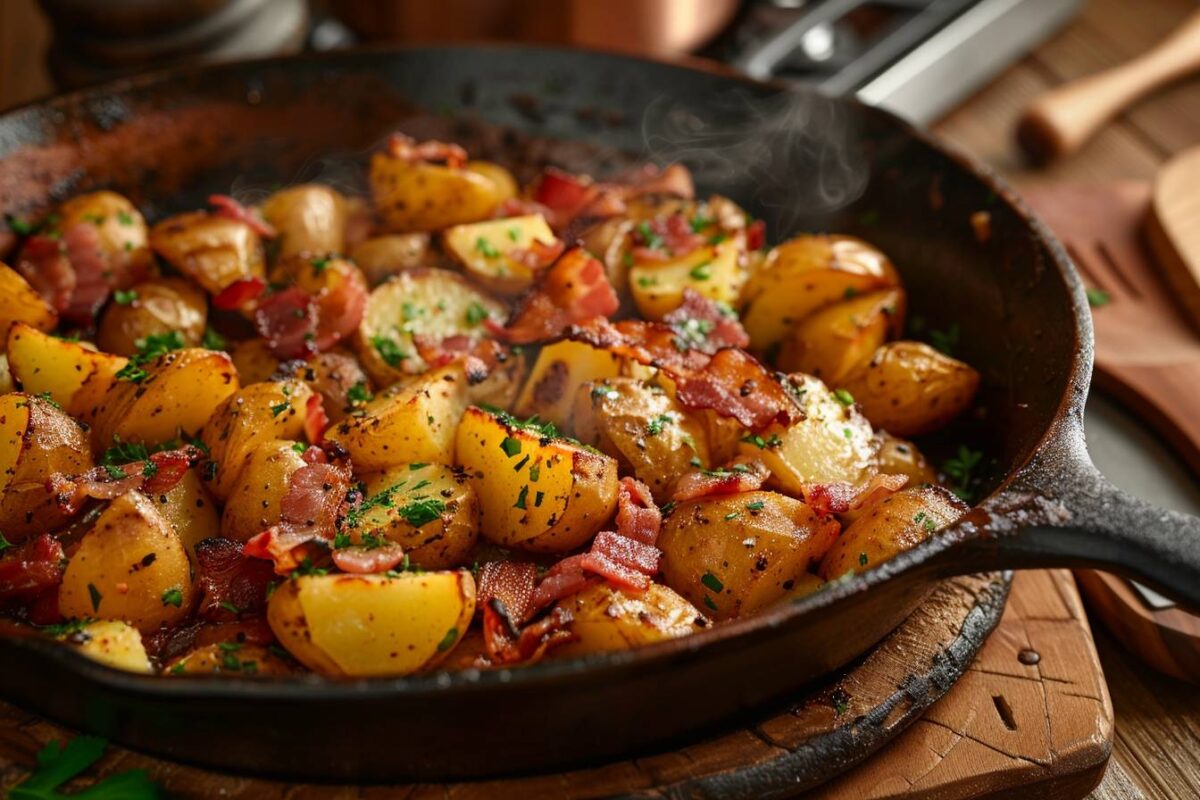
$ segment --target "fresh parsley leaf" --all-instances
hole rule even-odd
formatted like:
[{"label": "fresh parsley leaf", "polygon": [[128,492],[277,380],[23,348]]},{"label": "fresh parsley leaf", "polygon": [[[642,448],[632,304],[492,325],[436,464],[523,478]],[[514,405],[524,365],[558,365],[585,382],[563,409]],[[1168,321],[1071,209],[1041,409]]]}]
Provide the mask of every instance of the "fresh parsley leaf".
[{"label": "fresh parsley leaf", "polygon": [[119,210],[115,213],[119,223],[123,226],[129,226],[134,224],[134,218],[132,214],[124,210]]},{"label": "fresh parsley leaf", "polygon": [[394,340],[382,335],[373,335],[370,340],[372,346],[389,367],[396,367],[402,361],[408,357]]},{"label": "fresh parsley leaf", "polygon": [[411,525],[415,527],[420,527],[440,517],[446,509],[445,503],[441,499],[426,497],[417,497],[404,506],[398,509],[397,513]]},{"label": "fresh parsley leaf", "polygon": [[1093,308],[1098,308],[1107,305],[1111,300],[1109,293],[1100,289],[1090,288],[1086,290],[1086,294],[1089,305]]},{"label": "fresh parsley leaf", "polygon": [[107,449],[101,457],[100,466],[112,466],[148,460],[150,454],[148,448],[143,444],[122,441],[118,435],[113,436],[113,445]]},{"label": "fresh parsley leaf", "polygon": [[470,325],[475,326],[479,325],[489,316],[487,311],[479,302],[472,302],[466,310],[465,315],[466,322]]},{"label": "fresh parsley leaf", "polygon": [[724,586],[720,579],[710,572],[706,572],[701,578],[701,583],[706,587],[715,592],[719,593],[723,591]]},{"label": "fresh parsley leaf", "polygon": [[132,289],[126,290],[118,289],[113,292],[113,300],[119,305],[128,306],[138,299],[138,292]]},{"label": "fresh parsley leaf", "polygon": [[136,383],[140,383],[148,377],[149,373],[139,367],[132,361],[115,373],[116,379],[128,381]]},{"label": "fresh parsley leaf", "polygon": [[847,407],[852,406],[855,401],[853,395],[848,390],[839,388],[834,391],[834,395],[838,402]]},{"label": "fresh parsley leaf", "polygon": [[437,646],[437,652],[444,652],[452,647],[458,639],[458,630],[455,628],[450,628],[444,636]]},{"label": "fresh parsley leaf", "polygon": [[711,262],[705,262],[694,267],[688,272],[691,278],[698,281],[705,281],[711,278]]},{"label": "fresh parsley leaf", "polygon": [[346,395],[347,399],[352,406],[362,405],[371,401],[374,397],[364,382],[359,381],[348,390]]},{"label": "fresh parsley leaf", "polygon": [[31,775],[11,789],[8,796],[11,800],[58,800],[69,797],[77,797],[86,800],[156,800],[162,796],[160,787],[149,779],[145,770],[138,769],[112,775],[73,795],[61,794],[56,790],[100,760],[107,746],[106,739],[92,736],[80,736],[72,740],[64,747],[57,741],[51,741],[37,753],[37,767]]},{"label": "fresh parsley leaf", "polygon": [[475,250],[480,253],[486,258],[491,259],[497,258],[501,256],[501,252],[494,247],[486,237],[477,237],[475,244]]},{"label": "fresh parsley leaf", "polygon": [[178,587],[172,587],[163,592],[161,596],[161,602],[163,606],[173,606],[177,608],[182,607],[183,597],[182,590]]},{"label": "fresh parsley leaf", "polygon": [[49,391],[45,391],[34,395],[57,409],[62,410],[61,404],[53,398]]},{"label": "fresh parsley leaf", "polygon": [[6,213],[5,217],[10,230],[15,234],[22,236],[28,236],[34,232],[35,226],[30,223],[12,215]]},{"label": "fresh parsley leaf", "polygon": [[289,402],[286,401],[270,406],[270,409],[274,417],[278,417],[282,413],[291,407]]},{"label": "fresh parsley leaf", "polygon": [[227,340],[221,334],[210,328],[206,328],[202,340],[202,346],[206,349],[217,351],[225,351],[228,346]]},{"label": "fresh parsley leaf", "polygon": [[929,343],[936,349],[947,355],[952,355],[959,341],[960,335],[960,329],[958,323],[953,323],[945,330],[929,330]]},{"label": "fresh parsley leaf", "polygon": [[6,538],[2,532],[0,532],[0,554],[7,550],[15,546],[10,542]]}]

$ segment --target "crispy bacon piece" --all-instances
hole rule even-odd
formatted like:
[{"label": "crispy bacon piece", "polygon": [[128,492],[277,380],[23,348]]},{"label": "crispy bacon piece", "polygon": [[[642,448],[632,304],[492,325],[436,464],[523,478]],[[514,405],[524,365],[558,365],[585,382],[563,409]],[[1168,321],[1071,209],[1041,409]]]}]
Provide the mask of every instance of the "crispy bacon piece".
[{"label": "crispy bacon piece", "polygon": [[61,544],[52,535],[44,533],[28,540],[25,544],[6,553],[0,560],[0,601],[19,600],[29,600],[37,597],[60,583],[65,569],[66,557]]},{"label": "crispy bacon piece", "polygon": [[212,303],[215,308],[225,310],[239,310],[261,296],[268,286],[262,278],[253,277],[238,280],[227,286],[213,297]]},{"label": "crispy bacon piece", "polygon": [[65,311],[68,307],[76,285],[76,275],[67,256],[65,244],[61,239],[54,239],[40,234],[27,237],[17,258],[16,269],[45,300],[58,312]]},{"label": "crispy bacon piece", "polygon": [[747,227],[746,234],[746,242],[748,251],[756,251],[761,249],[765,246],[766,232],[766,226],[764,220],[756,220]]},{"label": "crispy bacon piece", "polygon": [[625,568],[641,573],[645,576],[653,575],[658,572],[662,553],[658,548],[612,531],[602,531],[595,536],[589,553],[601,556]]},{"label": "crispy bacon piece", "polygon": [[27,604],[26,613],[27,618],[33,625],[51,625],[61,623],[65,619],[61,612],[59,605],[59,593],[58,586],[56,585],[39,594]]},{"label": "crispy bacon piece", "polygon": [[[306,402],[304,429],[307,440],[314,445],[320,445],[324,440],[324,435],[330,424],[329,418],[324,408],[322,395],[313,393]],[[323,452],[315,448],[311,448],[318,453]]]},{"label": "crispy bacon piece", "polygon": [[76,514],[86,499],[110,500],[130,491],[141,490],[149,494],[161,494],[170,490],[182,479],[188,468],[196,464],[204,455],[200,449],[190,444],[177,449],[151,454],[148,460],[133,462],[116,466],[96,467],[80,476],[69,476],[55,473],[47,482],[47,488],[55,497],[56,503],[68,514]]},{"label": "crispy bacon piece", "polygon": [[126,276],[117,273],[115,259],[109,259],[103,251],[98,228],[91,223],[79,223],[70,226],[63,231],[62,239],[70,266],[75,275],[75,286],[68,304],[62,311],[63,317],[82,326],[92,325],[96,314],[107,300],[115,285]]},{"label": "crispy bacon piece", "polygon": [[681,305],[666,315],[664,320],[678,335],[698,349],[710,354],[726,348],[747,348],[750,344],[750,337],[734,313],[722,308],[713,300],[690,288],[685,288]]},{"label": "crispy bacon piece", "polygon": [[489,319],[484,322],[495,336],[513,344],[529,344],[557,337],[572,325],[596,317],[605,317],[616,312],[619,306],[619,299],[608,279],[603,264],[581,248],[577,247],[568,251],[541,276],[537,284],[524,297],[518,310],[506,326],[501,326]]},{"label": "crispy bacon piece", "polygon": [[755,491],[760,489],[770,474],[769,469],[760,460],[740,457],[731,462],[730,467],[713,470],[694,470],[681,477],[677,483],[672,499],[676,501],[685,501],[711,496]]},{"label": "crispy bacon piece", "polygon": [[356,271],[347,274],[333,286],[327,286],[318,293],[314,300],[317,318],[314,343],[316,350],[323,352],[330,349],[358,328],[365,310],[368,298],[368,289],[359,277],[360,273]]},{"label": "crispy bacon piece", "polygon": [[640,261],[663,261],[686,256],[704,244],[705,237],[693,231],[688,218],[681,213],[677,213],[664,217],[657,217],[634,229],[632,235],[634,242],[633,258]]},{"label": "crispy bacon piece", "polygon": [[502,561],[485,562],[480,569],[477,596],[479,605],[484,606],[494,599],[499,600],[503,605],[510,620],[518,626],[528,620],[534,610],[533,599],[537,577],[537,570],[535,564],[528,562]]},{"label": "crispy bacon piece", "polygon": [[647,545],[654,545],[661,530],[662,514],[654,502],[649,489],[643,482],[631,477],[621,478],[618,496],[618,508],[616,519],[618,533],[622,536]]},{"label": "crispy bacon piece", "polygon": [[438,340],[431,336],[416,334],[413,338],[414,344],[423,361],[433,368],[444,366],[458,360],[462,360],[469,384],[475,385],[485,380],[498,365],[506,361],[510,356],[510,350],[506,345],[493,339],[476,339],[464,334],[458,334]]},{"label": "crispy bacon piece", "polygon": [[386,147],[387,153],[393,157],[411,163],[427,163],[440,162],[451,168],[460,168],[467,162],[468,156],[464,148],[456,144],[430,140],[418,143],[412,138],[400,133],[394,133],[389,137]]},{"label": "crispy bacon piece", "polygon": [[492,664],[499,666],[536,663],[552,648],[571,640],[574,636],[564,628],[573,618],[565,609],[556,609],[542,619],[523,628],[518,628],[511,620],[502,602],[494,598],[483,606],[483,633],[487,654]]},{"label": "crispy bacon piece", "polygon": [[571,211],[582,208],[591,197],[594,184],[579,176],[573,175],[553,167],[547,167],[533,190],[533,201],[556,212]]},{"label": "crispy bacon piece", "polygon": [[208,201],[212,207],[215,215],[238,221],[247,225],[258,235],[265,238],[273,238],[277,236],[277,232],[270,224],[266,222],[256,210],[248,208],[230,196],[222,194],[214,194],[209,196]]},{"label": "crispy bacon piece", "polygon": [[863,509],[902,489],[908,482],[907,476],[901,475],[879,474],[862,486],[855,486],[846,482],[804,484],[801,488],[805,502],[819,515],[831,514],[840,514]]},{"label": "crispy bacon piece", "polygon": [[259,303],[254,314],[255,327],[266,340],[269,348],[276,357],[283,359],[306,358],[316,353],[317,309],[312,297],[306,292],[296,287],[290,287],[268,296]]},{"label": "crispy bacon piece", "polygon": [[641,196],[657,194],[673,195],[687,199],[694,197],[694,188],[689,171],[682,165],[674,164],[662,170],[652,164],[634,173],[610,182],[596,182],[584,176],[573,175],[552,167],[546,169],[534,187],[531,200],[507,201],[501,208],[502,217],[520,214],[541,213],[556,233],[576,229],[579,223],[625,214],[627,200]]},{"label": "crispy bacon piece", "polygon": [[332,554],[332,560],[337,567],[344,572],[358,574],[370,574],[387,572],[403,562],[404,550],[399,544],[388,543],[378,547],[351,546],[334,550]]},{"label": "crispy bacon piece", "polygon": [[331,543],[336,533],[336,524],[350,486],[350,476],[348,467],[318,462],[311,463],[292,474],[287,491],[280,502],[281,522],[246,542],[242,551],[248,556],[274,561],[276,574],[287,574],[299,567],[310,551],[304,546],[314,542]]},{"label": "crispy bacon piece", "polygon": [[556,238],[547,243],[536,239],[532,241],[529,247],[510,250],[506,256],[511,260],[521,264],[535,271],[539,271],[552,264],[562,255],[565,249],[565,242]]},{"label": "crispy bacon piece", "polygon": [[246,556],[240,543],[224,538],[208,538],[197,543],[195,550],[201,599],[198,608],[198,614],[207,619],[216,621],[237,619],[242,613],[265,610],[267,589],[275,578],[270,564]]},{"label": "crispy bacon piece", "polygon": [[264,616],[258,615],[242,615],[235,621],[210,621],[198,620],[170,628],[161,628],[150,634],[142,636],[148,654],[162,662],[168,662],[196,648],[223,643],[233,643],[266,646],[277,641]]},{"label": "crispy bacon piece", "polygon": [[154,467],[148,471],[142,461],[140,473],[144,475],[147,471],[153,473],[145,481],[140,489],[150,495],[162,494],[171,490],[182,480],[188,469],[199,461],[203,454],[196,446],[188,445],[182,448],[150,454],[149,463]]},{"label": "crispy bacon piece", "polygon": [[598,581],[584,572],[580,562],[581,556],[572,556],[557,563],[549,570],[538,584],[531,598],[532,609],[539,610],[548,606],[560,599],[575,594]]}]

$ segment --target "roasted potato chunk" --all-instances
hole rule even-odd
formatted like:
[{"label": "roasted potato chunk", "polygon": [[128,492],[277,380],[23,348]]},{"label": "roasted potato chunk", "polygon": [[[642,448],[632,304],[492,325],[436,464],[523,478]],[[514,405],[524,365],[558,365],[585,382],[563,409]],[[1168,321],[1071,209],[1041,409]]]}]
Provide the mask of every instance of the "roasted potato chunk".
[{"label": "roasted potato chunk", "polygon": [[50,401],[26,394],[12,393],[0,396],[0,530],[11,543],[21,543],[28,535],[58,528],[69,518],[61,508],[49,486],[50,477],[57,474],[74,475],[82,474],[93,466],[90,446],[80,426]]},{"label": "roasted potato chunk", "polygon": [[902,331],[906,297],[902,288],[892,288],[848,299],[817,311],[797,323],[783,340],[776,362],[779,369],[789,372],[803,372],[819,378],[832,388],[840,387],[847,375],[867,364],[877,349]]},{"label": "roasted potato chunk", "polygon": [[833,580],[847,573],[865,571],[894,557],[901,552],[913,548],[943,527],[957,520],[969,507],[941,486],[923,484],[904,489],[872,505],[845,530],[825,556],[820,566],[820,575],[827,580]]},{"label": "roasted potato chunk", "polygon": [[480,221],[489,218],[500,203],[512,196],[512,186],[495,178],[494,165],[479,169],[472,169],[470,164],[458,167],[412,161],[377,152],[372,158],[368,176],[372,197],[386,231],[399,233],[440,230],[455,225]]},{"label": "roasted potato chunk", "polygon": [[937,483],[937,473],[913,442],[893,436],[885,431],[881,431],[876,435],[879,442],[878,464],[880,473],[889,474],[906,475],[909,479],[909,485],[913,486],[924,483]]},{"label": "roasted potato chunk", "polygon": [[305,666],[328,677],[400,676],[430,668],[444,659],[464,635],[474,614],[476,586],[469,570],[443,572],[403,573],[397,576],[336,574],[305,576],[283,582],[268,602],[268,622],[282,645]]},{"label": "roasted potato chunk", "polygon": [[332,351],[318,354],[303,362],[288,362],[290,376],[302,380],[321,396],[323,407],[330,421],[336,423],[361,404],[370,396],[370,382],[358,361],[348,353]]},{"label": "roasted potato chunk", "polygon": [[289,488],[291,476],[306,465],[302,457],[305,446],[292,441],[274,440],[258,443],[251,449],[225,502],[220,522],[220,535],[232,540],[244,542],[282,520],[281,503]]},{"label": "roasted potato chunk", "polygon": [[845,378],[845,388],[853,394],[865,416],[877,427],[899,436],[918,436],[938,429],[963,412],[971,405],[980,382],[980,374],[967,364],[944,354],[925,344],[911,341],[898,341],[881,346],[864,367]]},{"label": "roasted potato chunk", "polygon": [[409,233],[388,235],[370,238],[356,245],[350,252],[350,257],[365,274],[371,286],[377,286],[402,271],[424,266],[433,266],[437,256],[430,254],[430,235],[426,233]]},{"label": "roasted potato chunk", "polygon": [[149,674],[153,671],[139,631],[123,621],[111,620],[97,620],[81,625],[79,629],[59,637],[63,641],[74,646],[77,651],[91,659],[116,669],[134,673]]},{"label": "roasted potato chunk", "polygon": [[235,343],[230,351],[230,357],[237,371],[241,385],[244,386],[269,380],[275,375],[281,363],[271,352],[268,344],[265,339],[257,337]]},{"label": "roasted potato chunk", "polygon": [[513,255],[519,251],[528,251],[535,243],[552,244],[557,239],[543,217],[539,214],[455,226],[444,231],[443,240],[447,252],[461,263],[465,270],[485,287],[493,291],[506,294],[517,294],[533,285],[535,274],[533,267]]},{"label": "roasted potato chunk", "polygon": [[73,226],[83,224],[94,226],[98,236],[97,245],[108,266],[121,274],[146,275],[154,261],[148,246],[148,235],[146,223],[141,213],[127,198],[114,192],[104,190],[79,195],[63,203],[58,210],[59,219],[57,226],[60,231],[67,231]]},{"label": "roasted potato chunk", "polygon": [[326,432],[326,437],[342,446],[349,452],[356,469],[366,472],[378,471],[413,462],[455,463],[456,430],[467,404],[467,379],[461,364],[452,364],[423,375],[406,385],[396,385],[381,393],[362,408],[361,412],[347,417]]},{"label": "roasted potato chunk", "polygon": [[66,341],[42,332],[24,323],[18,322],[11,327],[7,342],[8,363],[14,380],[27,393],[39,395],[47,394],[71,414],[78,416],[84,410],[80,401],[81,390],[85,383],[95,375],[97,383],[110,384],[113,375],[127,364],[127,360],[123,357],[97,352],[77,342]]},{"label": "roasted potato chunk", "polygon": [[211,414],[199,437],[209,449],[211,458],[217,465],[216,475],[209,483],[209,488],[218,499],[224,501],[229,497],[252,451],[261,443],[277,440],[295,441],[302,438],[306,419],[306,405],[313,392],[305,383],[293,380],[253,384],[231,394]]},{"label": "roasted potato chunk", "polygon": [[796,373],[785,380],[797,400],[802,413],[788,426],[772,425],[761,434],[747,438],[740,443],[742,453],[762,460],[771,471],[773,480],[786,492],[799,496],[804,484],[842,482],[859,485],[875,474],[878,443],[868,422],[855,408],[854,398],[842,391],[834,393],[817,378]]},{"label": "roasted potato chunk", "polygon": [[543,346],[514,406],[514,413],[521,416],[536,416],[540,419],[552,423],[562,430],[571,432],[574,400],[580,386],[589,382],[626,374],[624,360],[610,352],[582,343],[566,340]]},{"label": "roasted potato chunk", "polygon": [[709,625],[708,620],[691,603],[666,586],[654,583],[644,592],[621,589],[602,582],[559,601],[558,606],[570,612],[572,619],[566,629],[575,636],[574,640],[555,648],[552,653],[558,657],[578,656],[596,652],[623,650],[696,633]]},{"label": "roasted potato chunk", "polygon": [[793,325],[820,308],[843,299],[850,293],[863,294],[900,285],[898,273],[885,255],[870,244],[854,237],[837,235],[801,235],[774,247],[747,282],[742,295],[743,312],[742,321],[751,338],[752,348],[759,353],[765,353],[784,338]]},{"label": "roasted potato chunk", "polygon": [[457,432],[457,460],[472,478],[481,506],[481,533],[487,539],[503,546],[542,552],[563,553],[588,542],[615,514],[618,486],[616,460],[570,440],[557,437],[543,426],[525,424],[506,414],[500,415],[472,406],[466,412]]},{"label": "roasted potato chunk", "polygon": [[177,534],[191,558],[195,561],[195,545],[204,539],[221,536],[221,518],[216,505],[207,490],[197,470],[193,468],[186,471],[178,483],[165,493],[149,497],[159,512]]},{"label": "roasted potato chunk", "polygon": [[[411,563],[425,569],[444,569],[467,564],[478,537],[479,502],[471,482],[462,471],[441,464],[413,463],[376,474],[365,483],[369,509],[350,518],[354,524],[347,526],[352,543],[360,544],[365,536],[387,539],[402,546]],[[372,498],[388,497],[388,503],[371,503]]]},{"label": "roasted potato chunk", "polygon": [[265,268],[262,244],[257,234],[249,225],[240,221],[202,211],[195,211],[177,215],[161,221],[152,228],[149,235],[150,246],[159,256],[211,294],[216,294],[236,281],[263,277]]},{"label": "roasted potato chunk", "polygon": [[9,332],[14,324],[20,322],[40,331],[51,331],[58,323],[58,314],[36,290],[17,272],[0,262],[0,340],[7,341]]},{"label": "roasted potato chunk", "polygon": [[162,278],[135,285],[131,290],[132,298],[129,302],[114,301],[108,305],[101,318],[97,334],[97,343],[101,350],[123,356],[133,356],[139,352],[139,343],[144,342],[148,336],[177,332],[186,346],[198,346],[203,338],[207,319],[207,302],[203,292],[187,281],[177,278]]},{"label": "roasted potato chunk", "polygon": [[59,592],[59,609],[68,618],[98,617],[124,620],[145,634],[182,620],[190,612],[194,597],[191,569],[187,553],[177,534],[145,495],[135,491],[119,496],[111,502],[80,541],[67,566]]},{"label": "roasted potato chunk", "polygon": [[441,269],[417,269],[403,272],[371,292],[354,344],[362,365],[378,386],[386,386],[426,370],[428,366],[417,351],[412,336],[421,335],[438,342],[450,336],[464,335],[475,342],[485,336],[484,320],[489,317],[501,323],[505,316],[504,308],[496,301],[476,289],[458,274]]},{"label": "roasted potato chunk", "polygon": [[124,441],[157,445],[183,435],[193,435],[202,429],[222,403],[238,390],[237,376],[229,357],[224,353],[200,349],[184,349],[169,352],[129,374],[118,373],[117,379],[96,406],[83,412],[93,418],[92,441],[97,448],[107,447],[117,435]]},{"label": "roasted potato chunk", "polygon": [[280,190],[271,195],[260,207],[263,218],[276,229],[280,258],[302,253],[315,254],[344,252],[347,215],[346,202],[341,193],[328,186],[317,184],[302,184]]},{"label": "roasted potato chunk", "polygon": [[708,298],[730,306],[737,303],[745,275],[739,261],[745,243],[739,238],[713,246],[703,246],[677,260],[633,265],[629,271],[629,288],[639,312],[646,319],[658,321],[682,304],[684,290],[689,288]]},{"label": "roasted potato chunk", "polygon": [[171,662],[163,671],[163,675],[178,676],[216,674],[244,678],[262,678],[285,677],[295,674],[296,670],[290,661],[275,654],[263,646],[230,642],[225,642],[201,646]]},{"label": "roasted potato chunk", "polygon": [[662,572],[664,582],[715,619],[727,619],[747,614],[782,599],[827,552],[841,529],[834,517],[819,517],[802,501],[773,492],[757,491],[699,499],[679,504],[664,522],[657,546],[663,551]]},{"label": "roasted potato chunk", "polygon": [[677,480],[692,469],[696,460],[703,465],[711,464],[703,423],[688,413],[659,386],[634,378],[611,378],[603,381],[586,383],[578,389],[574,409],[575,434],[581,441],[617,458],[623,472],[630,471],[650,488],[657,502],[666,503]]}]

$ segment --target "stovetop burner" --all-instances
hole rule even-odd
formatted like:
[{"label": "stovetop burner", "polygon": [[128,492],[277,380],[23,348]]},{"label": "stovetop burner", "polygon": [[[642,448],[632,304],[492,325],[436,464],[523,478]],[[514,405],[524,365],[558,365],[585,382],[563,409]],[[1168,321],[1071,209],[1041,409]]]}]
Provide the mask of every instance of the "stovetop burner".
[{"label": "stovetop burner", "polygon": [[810,83],[831,94],[854,94],[868,103],[885,107],[918,124],[929,123],[1059,28],[1078,8],[1082,0],[760,0],[745,7],[737,22],[704,53],[726,61],[756,78],[776,77]]}]

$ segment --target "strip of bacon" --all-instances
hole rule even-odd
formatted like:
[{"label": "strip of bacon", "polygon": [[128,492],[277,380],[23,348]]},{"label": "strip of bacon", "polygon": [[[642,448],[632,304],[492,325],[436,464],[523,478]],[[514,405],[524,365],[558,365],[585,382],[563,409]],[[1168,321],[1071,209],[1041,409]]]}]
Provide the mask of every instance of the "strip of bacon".
[{"label": "strip of bacon", "polygon": [[502,602],[495,598],[482,606],[484,642],[491,664],[507,666],[535,663],[540,660],[551,648],[572,640],[573,636],[565,628],[572,620],[572,615],[564,609],[558,608],[542,619],[523,628],[518,628],[511,620]]},{"label": "strip of bacon", "polygon": [[75,275],[75,286],[68,304],[61,312],[64,318],[81,326],[89,326],[93,324],[96,314],[107,300],[117,282],[126,284],[124,270],[117,270],[121,266],[127,266],[107,257],[104,251],[97,226],[90,223],[77,223],[66,228],[61,235],[67,258]]},{"label": "strip of bacon", "polygon": [[377,547],[352,546],[333,550],[332,559],[337,567],[344,572],[358,574],[371,574],[387,572],[403,562],[404,550],[399,544],[388,543]]},{"label": "strip of bacon", "polygon": [[205,455],[200,449],[190,444],[176,449],[152,454],[149,459],[115,466],[103,466],[94,468],[80,476],[68,476],[56,472],[47,482],[47,488],[55,497],[55,501],[66,514],[75,514],[87,499],[109,500],[131,491],[138,490],[155,495],[169,491],[182,479],[188,468],[199,462]]},{"label": "strip of bacon", "polygon": [[345,273],[340,281],[321,290],[314,299],[317,318],[314,345],[317,351],[324,352],[331,348],[358,329],[367,304],[368,292],[366,285],[362,282],[361,274],[357,270]]},{"label": "strip of bacon", "polygon": [[527,248],[518,248],[508,251],[507,256],[510,260],[523,265],[537,272],[554,263],[564,253],[566,245],[561,239],[554,238],[549,243],[534,239]]},{"label": "strip of bacon", "polygon": [[16,261],[16,269],[45,300],[58,312],[63,312],[68,308],[77,280],[75,272],[67,256],[65,242],[41,234],[28,237],[23,244]]},{"label": "strip of bacon", "polygon": [[223,289],[213,297],[212,303],[215,308],[226,310],[239,310],[261,296],[268,286],[262,278],[253,277],[235,281]]},{"label": "strip of bacon", "polygon": [[201,600],[198,609],[199,615],[210,620],[234,620],[244,613],[255,613],[265,610],[268,588],[275,578],[271,565],[263,561],[246,557],[240,543],[224,538],[208,538],[196,544],[195,551]]},{"label": "strip of bacon", "polygon": [[268,296],[259,303],[254,313],[255,326],[259,333],[267,342],[268,347],[275,356],[282,359],[306,358],[316,354],[317,308],[310,294],[296,287],[290,287]]},{"label": "strip of bacon", "polygon": [[580,561],[582,556],[578,555],[566,558],[551,567],[538,584],[531,598],[532,609],[539,610],[545,608],[560,599],[577,593],[598,581],[584,572]]},{"label": "strip of bacon", "polygon": [[663,320],[679,335],[698,349],[711,354],[726,348],[747,348],[750,344],[750,337],[734,313],[721,307],[717,302],[690,288],[685,288],[681,305],[666,315]]},{"label": "strip of bacon", "polygon": [[801,488],[804,500],[818,515],[839,514],[861,510],[902,489],[908,483],[908,477],[903,475],[877,474],[865,484],[858,486],[843,482],[803,484]]},{"label": "strip of bacon", "polygon": [[502,561],[485,562],[480,569],[477,594],[478,602],[481,607],[495,599],[502,603],[509,617],[514,624],[520,625],[529,619],[534,609],[532,603],[537,577],[537,570],[535,564],[528,562]]},{"label": "strip of bacon", "polygon": [[64,550],[58,540],[49,534],[43,533],[29,540],[21,546],[5,553],[0,560],[0,601],[33,599],[61,583],[66,561]]},{"label": "strip of bacon", "polygon": [[771,473],[761,460],[739,456],[728,467],[712,470],[694,470],[682,476],[677,483],[672,499],[678,502],[698,499],[704,497],[755,491],[760,489]]},{"label": "strip of bacon", "polygon": [[416,334],[413,337],[414,344],[422,360],[432,368],[442,367],[455,361],[462,361],[470,385],[476,385],[486,379],[491,372],[511,357],[511,351],[506,345],[493,339],[477,339],[465,334],[458,334],[438,340],[431,336]]},{"label": "strip of bacon", "polygon": [[288,488],[280,502],[281,522],[247,541],[242,549],[246,556],[274,561],[276,574],[288,574],[302,564],[305,557],[310,556],[310,550],[304,546],[317,541],[329,545],[336,534],[336,523],[341,514],[350,483],[350,476],[348,467],[319,462],[308,464],[291,475]]},{"label": "strip of bacon", "polygon": [[266,222],[256,210],[248,208],[230,196],[222,194],[214,194],[209,196],[208,201],[212,207],[215,215],[238,221],[247,225],[258,235],[265,238],[273,238],[277,236],[277,232],[270,224]]},{"label": "strip of bacon", "polygon": [[572,325],[597,317],[606,317],[616,312],[619,307],[619,299],[608,278],[603,264],[581,248],[577,247],[568,251],[541,275],[536,285],[525,295],[516,313],[504,327],[489,319],[484,323],[494,335],[512,344],[529,344],[558,337]]},{"label": "strip of bacon", "polygon": [[397,132],[392,134],[387,141],[386,152],[392,157],[411,163],[433,163],[440,162],[453,169],[461,168],[468,161],[468,155],[464,148],[456,144],[430,140],[419,143],[411,137]]},{"label": "strip of bacon", "polygon": [[595,536],[589,553],[601,556],[628,569],[638,572],[645,576],[652,575],[658,572],[662,552],[652,545],[644,543],[612,531],[602,531]]},{"label": "strip of bacon", "polygon": [[620,535],[646,545],[654,545],[661,530],[662,514],[654,502],[649,489],[645,484],[632,477],[624,477],[620,483],[618,497],[618,509],[616,517],[617,528]]},{"label": "strip of bacon", "polygon": [[756,220],[747,227],[746,234],[746,239],[747,249],[753,252],[761,249],[765,246],[766,240],[766,226],[764,220]]},{"label": "strip of bacon", "polygon": [[[324,408],[322,395],[313,393],[306,402],[305,419],[304,426],[305,434],[309,442],[314,445],[321,445],[324,440],[324,435],[330,424],[329,418]],[[323,452],[316,448],[309,448],[318,453]]]}]

